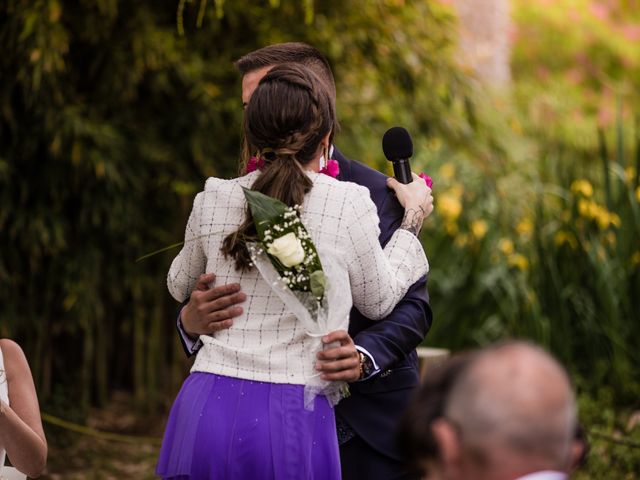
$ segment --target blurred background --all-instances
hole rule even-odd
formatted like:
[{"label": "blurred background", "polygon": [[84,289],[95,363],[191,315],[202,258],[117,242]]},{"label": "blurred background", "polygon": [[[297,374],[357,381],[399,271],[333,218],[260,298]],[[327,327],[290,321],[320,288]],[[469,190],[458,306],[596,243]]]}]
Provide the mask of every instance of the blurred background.
[{"label": "blurred background", "polygon": [[393,125],[405,125],[415,141],[414,169],[432,175],[437,208],[422,235],[431,263],[429,286],[435,322],[424,344],[458,351],[505,338],[528,338],[551,350],[570,369],[579,393],[580,413],[593,449],[580,478],[632,479],[640,472],[640,189],[640,1],[636,0],[268,0],[166,0],[144,1],[92,0],[6,0],[0,6],[0,336],[18,340],[27,354],[37,385],[50,447],[48,478],[151,478],[167,410],[189,368],[174,330],[177,308],[164,283],[175,249],[137,262],[142,255],[181,241],[192,201],[208,176],[235,176],[238,166],[241,118],[240,79],[231,62],[251,50],[274,42],[307,41],[327,54],[335,71],[341,129],[335,144],[348,156],[390,173],[380,147],[382,134]]}]

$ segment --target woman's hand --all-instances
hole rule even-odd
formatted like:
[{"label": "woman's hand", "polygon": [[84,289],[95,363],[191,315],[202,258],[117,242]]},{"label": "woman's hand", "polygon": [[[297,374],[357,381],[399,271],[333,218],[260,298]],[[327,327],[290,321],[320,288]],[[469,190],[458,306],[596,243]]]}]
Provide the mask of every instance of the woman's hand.
[{"label": "woman's hand", "polygon": [[413,181],[408,184],[403,184],[399,182],[394,178],[387,179],[387,186],[395,191],[398,200],[405,210],[405,215],[400,228],[402,228],[409,231],[417,236],[422,226],[423,222],[433,211],[433,198],[431,189],[427,186],[425,181],[412,172]]}]

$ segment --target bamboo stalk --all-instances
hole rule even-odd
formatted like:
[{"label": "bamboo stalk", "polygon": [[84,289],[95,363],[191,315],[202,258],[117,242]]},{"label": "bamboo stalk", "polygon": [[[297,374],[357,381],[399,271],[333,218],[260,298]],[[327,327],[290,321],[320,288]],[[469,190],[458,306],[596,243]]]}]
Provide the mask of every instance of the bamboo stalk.
[{"label": "bamboo stalk", "polygon": [[606,143],[606,139],[605,134],[602,128],[598,128],[597,132],[598,134],[598,139],[600,156],[602,161],[604,177],[605,196],[607,207],[610,211],[612,208],[612,201],[610,179],[610,175],[608,161],[608,153]]},{"label": "bamboo stalk", "polygon": [[145,358],[144,353],[144,348],[145,344],[144,339],[144,304],[139,283],[136,282],[133,287],[133,300],[134,304],[133,315],[133,350],[132,354],[133,362],[133,373],[134,395],[135,402],[138,407],[142,406],[145,400],[144,363]]}]

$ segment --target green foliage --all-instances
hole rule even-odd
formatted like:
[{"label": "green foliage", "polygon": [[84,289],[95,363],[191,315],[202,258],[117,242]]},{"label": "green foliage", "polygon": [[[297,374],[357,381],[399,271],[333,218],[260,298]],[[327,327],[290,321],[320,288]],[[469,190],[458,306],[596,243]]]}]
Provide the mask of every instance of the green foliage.
[{"label": "green foliage", "polygon": [[[634,17],[617,17],[623,10],[611,10],[608,23],[585,30],[583,23],[567,24],[571,12],[584,21],[599,2],[514,2],[517,38],[514,48],[514,81],[510,95],[492,93],[474,103],[481,138],[488,146],[488,154],[470,158],[467,152],[452,149],[446,139],[433,138],[418,159],[435,170],[436,214],[424,238],[432,263],[429,285],[437,320],[427,342],[457,348],[516,337],[532,339],[552,350],[592,391],[605,385],[612,387],[619,405],[629,405],[640,394],[640,357],[633,341],[640,333],[640,193],[638,178],[639,133],[632,106],[638,106],[637,90],[624,88],[637,82],[637,58],[623,68],[616,59],[638,46],[612,40],[605,32],[617,29],[616,18],[630,25]],[[576,60],[591,49],[599,53],[578,83],[575,78]],[[566,40],[567,49],[558,50],[559,39]],[[566,10],[569,3],[577,10]]]},{"label": "green foliage", "polygon": [[63,391],[80,418],[90,404],[105,403],[113,389],[132,389],[141,407],[153,409],[164,401],[184,377],[184,361],[175,332],[175,309],[163,282],[174,251],[135,262],[145,254],[181,240],[193,197],[207,176],[231,177],[237,169],[241,121],[240,82],[231,62],[244,54],[272,42],[304,40],[327,52],[336,72],[343,132],[337,141],[346,154],[377,163],[381,134],[391,125],[400,122],[416,133],[426,126],[455,145],[473,138],[466,107],[470,102],[464,79],[451,59],[452,18],[442,9],[427,2],[370,1],[356,4],[334,0],[323,2],[197,2],[166,0],[152,2],[41,0],[31,2],[7,1],[0,8],[1,84],[0,155],[0,335],[14,337],[26,348],[43,402],[60,413]]},{"label": "green foliage", "polygon": [[579,396],[578,402],[582,423],[588,426],[587,436],[589,447],[586,463],[575,475],[576,479],[581,480],[605,478],[610,479],[636,479],[636,472],[640,471],[640,428],[638,411],[620,410],[615,393],[611,388],[604,386],[592,391],[588,394],[584,393]]}]

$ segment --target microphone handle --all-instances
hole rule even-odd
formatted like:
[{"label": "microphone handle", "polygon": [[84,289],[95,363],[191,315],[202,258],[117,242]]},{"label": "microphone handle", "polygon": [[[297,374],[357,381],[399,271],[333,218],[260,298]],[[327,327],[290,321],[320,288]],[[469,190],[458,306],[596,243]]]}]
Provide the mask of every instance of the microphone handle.
[{"label": "microphone handle", "polygon": [[394,159],[392,163],[393,163],[393,167],[394,175],[397,181],[403,184],[410,184],[413,180],[410,166],[409,159]]}]

